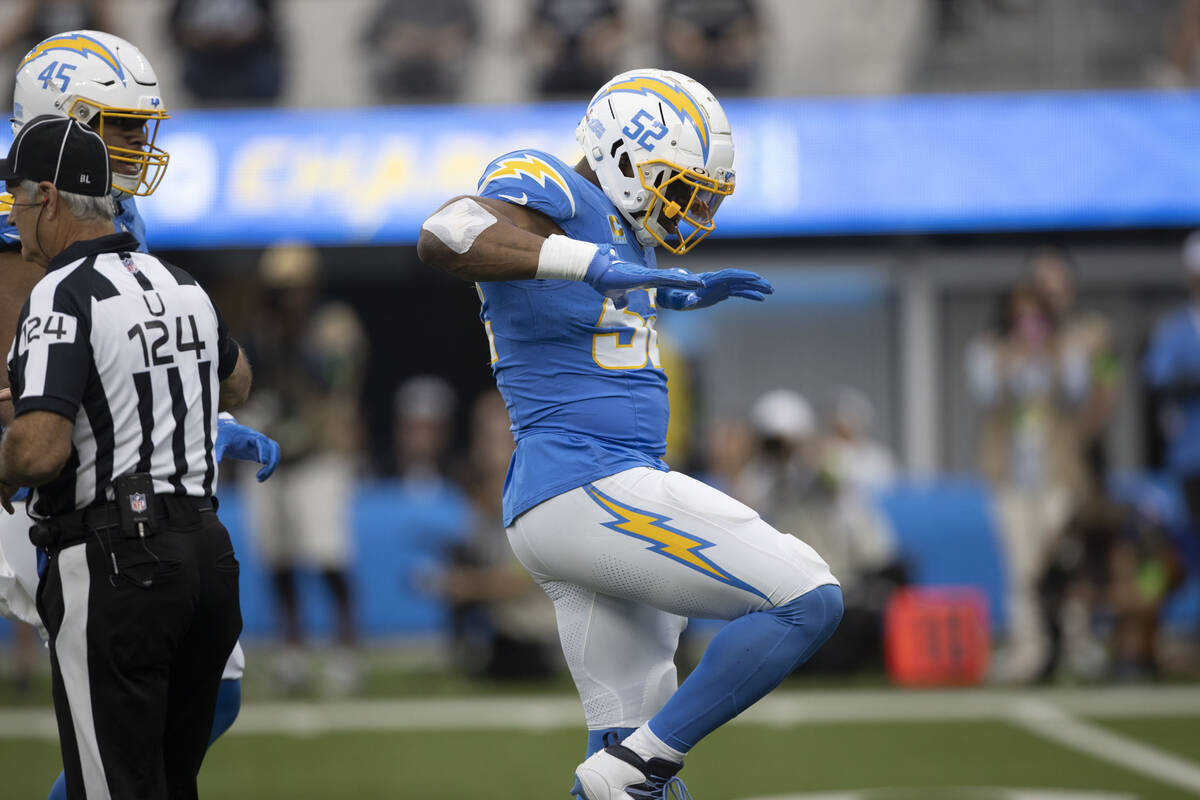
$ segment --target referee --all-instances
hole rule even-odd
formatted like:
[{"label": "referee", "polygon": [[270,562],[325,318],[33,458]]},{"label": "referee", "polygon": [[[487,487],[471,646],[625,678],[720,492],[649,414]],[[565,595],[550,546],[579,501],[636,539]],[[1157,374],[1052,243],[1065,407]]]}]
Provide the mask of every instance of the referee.
[{"label": "referee", "polygon": [[189,274],[137,249],[137,241],[127,233],[113,234],[109,155],[100,136],[72,119],[46,116],[30,121],[17,133],[0,173],[15,201],[9,219],[19,229],[23,258],[46,270],[22,310],[8,364],[15,417],[0,442],[0,500],[8,511],[15,487],[30,486],[31,540],[49,557],[38,587],[38,610],[49,632],[54,700],[69,798],[197,798],[196,778],[210,733],[220,677],[242,626],[238,600],[238,567],[227,532],[215,514],[216,461],[213,453],[218,410],[243,402],[251,386],[249,365],[206,293]]}]

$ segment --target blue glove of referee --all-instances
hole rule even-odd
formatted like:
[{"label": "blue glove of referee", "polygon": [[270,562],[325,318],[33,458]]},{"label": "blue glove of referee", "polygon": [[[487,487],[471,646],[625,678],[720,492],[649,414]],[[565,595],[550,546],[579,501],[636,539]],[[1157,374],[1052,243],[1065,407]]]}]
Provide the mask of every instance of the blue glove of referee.
[{"label": "blue glove of referee", "polygon": [[770,283],[754,272],[738,269],[725,269],[719,271],[702,273],[697,276],[703,280],[703,287],[689,290],[675,288],[659,289],[657,296],[657,304],[662,307],[678,310],[685,310],[709,307],[730,297],[740,297],[760,302],[774,291]]},{"label": "blue glove of referee", "polygon": [[279,444],[265,435],[237,422],[231,417],[221,416],[218,420],[218,434],[215,446],[216,457],[219,462],[226,453],[238,460],[255,462],[263,465],[256,475],[257,481],[262,482],[271,476],[279,462],[281,453]]},{"label": "blue glove of referee", "polygon": [[614,248],[605,249],[601,246],[589,263],[584,280],[602,295],[613,299],[619,309],[626,304],[625,295],[629,290],[657,287],[672,287],[682,289],[702,289],[704,285],[701,277],[682,269],[661,269],[645,267],[620,259]]}]

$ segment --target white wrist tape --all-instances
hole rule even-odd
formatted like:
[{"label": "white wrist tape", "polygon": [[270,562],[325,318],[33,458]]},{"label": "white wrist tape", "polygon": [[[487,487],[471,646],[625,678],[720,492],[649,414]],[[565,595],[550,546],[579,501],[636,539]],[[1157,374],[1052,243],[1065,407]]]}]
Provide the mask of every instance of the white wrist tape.
[{"label": "white wrist tape", "polygon": [[558,279],[579,281],[584,279],[588,266],[598,250],[598,245],[555,234],[548,237],[540,250],[538,267],[536,274],[536,279]]},{"label": "white wrist tape", "polygon": [[461,255],[468,251],[482,232],[497,222],[497,218],[472,198],[460,198],[441,209],[423,222],[422,228],[432,234],[451,250]]},{"label": "white wrist tape", "polygon": [[237,420],[231,413],[227,412],[219,412],[218,417],[219,420],[227,421],[232,422],[236,424]]}]

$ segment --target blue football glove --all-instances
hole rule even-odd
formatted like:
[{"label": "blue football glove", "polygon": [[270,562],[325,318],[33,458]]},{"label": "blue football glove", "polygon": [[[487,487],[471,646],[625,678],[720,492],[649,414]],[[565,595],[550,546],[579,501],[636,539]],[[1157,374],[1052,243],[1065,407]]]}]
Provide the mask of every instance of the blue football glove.
[{"label": "blue football glove", "polygon": [[696,289],[680,289],[676,288],[660,289],[657,294],[657,304],[662,307],[678,310],[684,310],[709,307],[730,297],[740,297],[760,302],[774,291],[770,283],[754,272],[738,269],[726,269],[718,271],[702,273],[698,275],[703,281],[703,287]]},{"label": "blue football glove", "polygon": [[614,300],[615,305],[619,308],[626,304],[625,295],[629,290],[658,287],[671,287],[683,289],[703,289],[704,283],[700,277],[682,269],[661,269],[645,267],[620,259],[613,247],[606,249],[600,248],[589,264],[584,280],[601,294]]},{"label": "blue football glove", "polygon": [[262,482],[269,478],[279,463],[281,453],[279,444],[265,435],[238,423],[232,419],[218,418],[218,434],[215,446],[216,457],[219,462],[226,453],[237,460],[248,461],[263,464],[262,468],[256,473],[257,481]]}]

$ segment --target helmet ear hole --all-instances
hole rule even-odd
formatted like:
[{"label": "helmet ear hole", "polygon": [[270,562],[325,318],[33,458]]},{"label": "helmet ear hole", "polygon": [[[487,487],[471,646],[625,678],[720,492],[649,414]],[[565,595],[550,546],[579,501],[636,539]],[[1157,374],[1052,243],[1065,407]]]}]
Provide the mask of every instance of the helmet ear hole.
[{"label": "helmet ear hole", "polygon": [[624,144],[623,139],[618,139],[614,141],[614,142],[610,150],[610,157],[615,157],[617,152]]},{"label": "helmet ear hole", "polygon": [[618,163],[618,167],[623,175],[629,178],[634,177],[634,173],[628,153],[623,152]]}]

